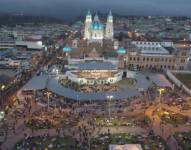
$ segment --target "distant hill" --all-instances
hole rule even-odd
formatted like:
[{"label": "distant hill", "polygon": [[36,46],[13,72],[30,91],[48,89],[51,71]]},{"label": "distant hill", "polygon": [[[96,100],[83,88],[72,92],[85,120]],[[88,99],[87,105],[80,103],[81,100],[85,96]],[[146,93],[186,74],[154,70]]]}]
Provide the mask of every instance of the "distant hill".
[{"label": "distant hill", "polygon": [[14,25],[19,24],[32,24],[36,25],[34,24],[49,23],[64,23],[64,21],[59,19],[45,16],[37,16],[18,14],[0,14],[0,25],[16,26]]}]

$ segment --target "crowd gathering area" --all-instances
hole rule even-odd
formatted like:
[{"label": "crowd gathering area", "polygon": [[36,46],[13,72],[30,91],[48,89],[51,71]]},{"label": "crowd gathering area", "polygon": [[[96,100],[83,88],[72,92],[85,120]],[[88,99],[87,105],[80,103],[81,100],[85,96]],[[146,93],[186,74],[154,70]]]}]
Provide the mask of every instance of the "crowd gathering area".
[{"label": "crowd gathering area", "polygon": [[[5,119],[0,122],[0,145],[2,150],[10,149],[17,150],[108,150],[110,145],[140,144],[143,150],[168,150],[181,147],[184,150],[191,150],[191,98],[182,90],[176,87],[174,89],[166,88],[161,96],[158,91],[159,87],[153,86],[146,91],[143,91],[140,96],[134,97],[127,99],[117,99],[101,101],[79,101],[73,100],[57,95],[46,89],[28,93],[19,93],[15,104],[6,110]],[[91,87],[82,86],[77,90],[86,91],[95,91],[100,88],[108,91],[112,89],[116,90],[117,86],[104,85],[104,86]],[[72,84],[67,86],[78,87]],[[111,89],[106,89],[110,87]]]},{"label": "crowd gathering area", "polygon": [[99,85],[100,84],[94,85],[78,85],[78,84],[66,79],[61,79],[60,78],[59,83],[62,85],[68,88],[73,89],[76,91],[88,93],[97,92],[111,92],[118,91],[122,89],[124,89],[128,87],[129,88],[133,87],[134,89],[136,81],[132,79],[122,79],[124,80],[117,82],[119,83],[111,84],[107,84],[101,85],[103,84]]}]

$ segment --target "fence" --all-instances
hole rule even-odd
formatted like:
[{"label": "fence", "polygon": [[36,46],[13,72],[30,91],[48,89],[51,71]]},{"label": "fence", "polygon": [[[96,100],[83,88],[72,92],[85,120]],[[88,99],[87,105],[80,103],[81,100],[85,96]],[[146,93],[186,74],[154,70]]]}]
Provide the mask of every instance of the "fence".
[{"label": "fence", "polygon": [[184,89],[184,91],[190,95],[191,95],[191,90],[187,87],[179,80],[174,76],[172,72],[181,74],[189,74],[187,73],[191,74],[191,71],[174,71],[170,72],[172,71],[168,70],[166,72],[167,77],[177,86]]}]

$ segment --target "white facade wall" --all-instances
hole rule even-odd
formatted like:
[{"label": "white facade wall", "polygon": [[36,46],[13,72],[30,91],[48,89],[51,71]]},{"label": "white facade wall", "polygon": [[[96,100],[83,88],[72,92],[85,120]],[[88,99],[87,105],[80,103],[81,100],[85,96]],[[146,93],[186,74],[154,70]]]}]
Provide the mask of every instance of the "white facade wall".
[{"label": "white facade wall", "polygon": [[[108,83],[113,84],[121,80],[122,80],[122,78],[123,72],[121,71],[114,75],[114,77],[110,77],[106,79],[92,79],[80,78],[76,75],[69,71],[68,72],[67,70],[66,75],[70,81],[71,80],[73,82],[74,82],[80,85],[94,85],[95,83],[100,84],[106,84]],[[101,70],[104,71],[106,70]]]}]

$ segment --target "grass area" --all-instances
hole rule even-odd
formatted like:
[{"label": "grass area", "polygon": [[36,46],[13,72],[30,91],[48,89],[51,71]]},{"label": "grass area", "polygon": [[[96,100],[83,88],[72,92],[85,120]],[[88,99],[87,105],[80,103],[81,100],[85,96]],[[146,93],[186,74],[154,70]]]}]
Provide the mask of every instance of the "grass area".
[{"label": "grass area", "polygon": [[149,125],[151,121],[149,117],[142,114],[141,114],[137,116],[121,117],[115,117],[110,119],[105,117],[97,117],[96,120],[96,125],[101,126],[145,126]]},{"label": "grass area", "polygon": [[27,150],[31,149],[40,150],[66,150],[70,149],[73,150],[77,149],[77,147],[75,143],[75,140],[71,137],[68,136],[64,137],[35,137],[29,138],[26,140],[24,140],[16,144],[14,150]]},{"label": "grass area", "polygon": [[175,126],[176,125],[181,125],[186,124],[189,118],[190,117],[184,116],[185,115],[175,113],[171,111],[168,111],[163,109],[159,111],[156,110],[154,113],[158,115],[161,119],[163,121],[166,123],[167,123],[171,124]]},{"label": "grass area", "polygon": [[190,89],[191,89],[191,74],[175,74],[176,78],[177,78],[185,85]]},{"label": "grass area", "polygon": [[191,131],[189,132],[185,133],[187,132],[180,133],[180,132],[175,133],[175,135],[174,136],[178,143],[182,148],[184,150],[191,150]]},{"label": "grass area", "polygon": [[54,121],[47,118],[41,118],[37,116],[33,116],[35,117],[32,117],[27,121],[26,126],[35,130],[40,129],[49,129],[55,127],[55,123],[52,122]]},{"label": "grass area", "polygon": [[110,144],[117,144],[121,145],[128,144],[141,144],[143,150],[168,150],[168,149],[165,143],[160,137],[152,135],[147,135],[149,136],[143,135],[133,135],[124,133],[122,134],[118,134],[106,135],[108,136],[101,135],[98,137],[93,139],[91,143],[91,150],[106,150],[108,149]]}]

